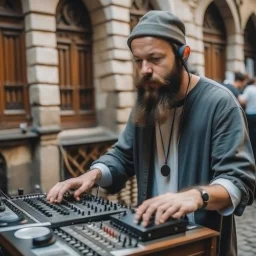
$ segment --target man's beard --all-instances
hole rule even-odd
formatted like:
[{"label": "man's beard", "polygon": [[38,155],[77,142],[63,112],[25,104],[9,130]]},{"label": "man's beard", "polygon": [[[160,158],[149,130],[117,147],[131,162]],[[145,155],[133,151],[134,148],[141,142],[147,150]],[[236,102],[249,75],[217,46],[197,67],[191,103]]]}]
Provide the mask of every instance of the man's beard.
[{"label": "man's beard", "polygon": [[156,123],[162,124],[166,122],[174,105],[177,101],[177,95],[180,91],[182,80],[182,72],[183,68],[182,64],[177,60],[172,71],[168,73],[164,79],[154,79],[150,76],[145,76],[140,79],[136,85],[137,91],[137,98],[134,112],[133,117],[133,121],[135,125],[142,127],[148,125],[153,125]]}]

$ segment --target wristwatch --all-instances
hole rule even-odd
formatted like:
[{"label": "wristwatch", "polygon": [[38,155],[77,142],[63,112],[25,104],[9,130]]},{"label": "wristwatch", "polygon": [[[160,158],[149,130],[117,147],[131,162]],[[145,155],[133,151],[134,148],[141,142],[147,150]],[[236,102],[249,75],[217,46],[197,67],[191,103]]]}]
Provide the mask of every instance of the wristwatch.
[{"label": "wristwatch", "polygon": [[200,187],[195,187],[195,189],[199,191],[201,195],[202,201],[203,199],[203,204],[201,208],[199,209],[203,209],[206,208],[206,207],[208,203],[209,198],[209,194],[204,189]]}]

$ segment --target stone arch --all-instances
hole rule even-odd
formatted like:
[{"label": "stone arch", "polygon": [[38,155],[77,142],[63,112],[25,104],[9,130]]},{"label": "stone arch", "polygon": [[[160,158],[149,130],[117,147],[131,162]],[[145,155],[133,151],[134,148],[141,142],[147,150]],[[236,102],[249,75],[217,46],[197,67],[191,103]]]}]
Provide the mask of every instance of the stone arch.
[{"label": "stone arch", "polygon": [[[88,11],[89,15],[90,13],[90,18],[92,22],[92,27],[93,25],[93,24],[97,23],[98,19],[96,18],[101,17],[102,21],[103,21],[107,20],[106,13],[105,13],[103,8],[104,6],[104,4],[100,3],[103,1],[97,0],[92,0],[94,1],[88,0],[81,0],[82,4],[83,2],[85,6]],[[57,7],[59,4],[61,0],[55,1],[57,0],[55,0],[54,5],[55,12],[53,13],[56,13],[57,9]],[[93,11],[94,12],[96,11],[98,12],[97,15],[92,15]]]},{"label": "stone arch", "polygon": [[200,0],[200,1],[196,10],[195,15],[196,24],[200,26],[202,26],[203,25],[204,17],[206,11],[209,5],[213,2],[216,4],[221,14],[223,19],[226,26],[226,28],[229,34],[240,33],[241,30],[240,25],[239,17],[235,4],[232,0],[225,0],[227,1],[219,0]]},{"label": "stone arch", "polygon": [[[104,13],[104,4],[100,3],[103,1],[99,0],[92,0],[94,1],[88,0],[81,0],[81,1],[85,6],[87,10],[90,17],[89,17],[92,23],[92,30],[95,25],[95,24],[106,21],[107,20],[106,13],[105,11]],[[57,12],[57,8],[61,0],[55,1],[55,4],[54,6],[55,10],[55,14]],[[93,14],[97,12],[97,15],[93,15]]]},{"label": "stone arch", "polygon": [[[209,5],[213,2],[215,3],[223,19],[227,34],[226,60],[226,77],[229,71],[244,70],[243,53],[243,46],[242,48],[243,41],[243,37],[241,33],[240,19],[235,3],[231,0],[199,0],[198,7],[195,11],[195,18],[197,29],[197,39],[199,42],[203,42],[203,26],[204,16],[207,9]],[[200,50],[204,54],[204,47],[202,46]],[[204,67],[202,72],[204,74]],[[203,63],[204,66],[204,60]]]},{"label": "stone arch", "polygon": [[[171,1],[154,0],[149,0],[149,1],[156,10],[162,10],[169,11],[173,9],[172,6],[172,5]],[[130,4],[131,7],[133,1],[131,1]]]},{"label": "stone arch", "polygon": [[256,52],[255,48],[256,32],[256,15],[253,13],[252,13],[247,20],[246,25],[244,28],[243,32],[244,36],[244,55],[246,70],[248,74],[252,77],[254,77],[256,74]]},{"label": "stone arch", "polygon": [[[90,18],[92,22],[92,26],[98,22],[98,17],[101,17],[102,21],[106,21],[107,20],[106,13],[104,11],[104,6],[101,2],[103,1],[98,0],[94,1],[88,0],[82,0],[82,1],[85,5],[90,15]],[[97,15],[93,15],[94,11],[95,13],[97,10]]]},{"label": "stone arch", "polygon": [[[154,9],[158,10],[162,10],[169,11],[173,10],[173,5],[172,1],[168,1],[156,0],[149,0],[150,4],[154,7]],[[130,1],[130,8],[132,5],[133,1]]]},{"label": "stone arch", "polygon": [[[85,5],[89,12],[91,12],[96,9],[98,9],[102,7],[103,7],[103,5],[100,0],[92,0],[94,1],[88,0],[82,0],[82,1]],[[56,9],[58,5],[61,0],[54,0],[53,3],[54,1],[54,5],[53,7],[55,11],[56,14]]]},{"label": "stone arch", "polygon": [[248,14],[244,20],[244,22],[242,24],[242,31],[244,31],[247,25],[250,18],[251,18],[253,22],[255,27],[256,27],[256,12],[252,11],[254,12],[248,13]]}]

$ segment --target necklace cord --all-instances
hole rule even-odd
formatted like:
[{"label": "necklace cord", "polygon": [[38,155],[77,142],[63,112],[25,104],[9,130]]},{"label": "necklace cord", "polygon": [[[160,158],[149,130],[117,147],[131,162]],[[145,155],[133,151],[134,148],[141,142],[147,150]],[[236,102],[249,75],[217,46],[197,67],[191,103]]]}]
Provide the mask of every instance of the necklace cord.
[{"label": "necklace cord", "polygon": [[176,112],[176,108],[175,108],[173,117],[172,122],[171,130],[169,138],[167,153],[166,155],[165,153],[165,149],[164,145],[163,138],[160,126],[159,122],[158,124],[159,129],[162,145],[165,159],[165,165],[167,165],[168,158],[169,154],[170,147],[172,136],[174,125]]},{"label": "necklace cord", "polygon": [[180,140],[181,134],[181,132],[183,124],[184,115],[185,109],[188,93],[189,88],[190,86],[191,80],[191,76],[189,72],[188,67],[186,63],[183,58],[180,58],[181,61],[188,75],[188,81],[189,79],[188,83],[185,96],[184,103],[183,107],[182,112],[179,128],[178,145]]},{"label": "necklace cord", "polygon": [[[179,128],[178,142],[178,146],[180,141],[182,126],[183,126],[184,112],[188,94],[189,89],[191,81],[191,75],[190,75],[188,67],[185,60],[181,57],[182,58],[179,58],[186,71],[188,75],[188,83],[185,95],[184,103],[181,116]],[[168,146],[167,155],[165,155],[165,150],[164,145],[163,138],[159,122],[158,123],[159,130],[162,144],[165,160],[165,164],[169,169],[169,171],[167,175],[165,174],[166,170],[162,172],[162,168],[161,171],[163,176],[168,176],[170,172],[170,168],[169,168],[167,163],[169,155],[170,147],[172,136],[175,119],[176,111],[177,108],[175,107],[172,123],[172,125],[169,139]]]}]

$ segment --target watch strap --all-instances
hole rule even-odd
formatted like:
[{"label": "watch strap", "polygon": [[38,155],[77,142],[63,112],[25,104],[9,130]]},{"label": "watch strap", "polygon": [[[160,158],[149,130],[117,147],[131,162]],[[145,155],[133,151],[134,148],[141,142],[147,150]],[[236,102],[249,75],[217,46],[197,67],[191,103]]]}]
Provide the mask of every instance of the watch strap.
[{"label": "watch strap", "polygon": [[203,203],[203,205],[198,209],[204,209],[206,208],[208,204],[209,196],[207,192],[203,188],[199,187],[196,187],[194,188],[200,192]]}]

